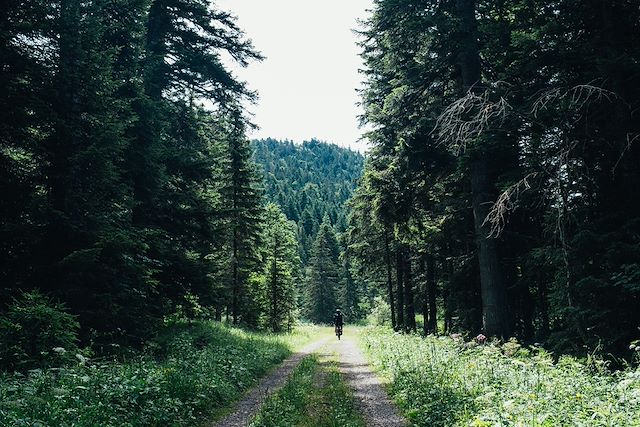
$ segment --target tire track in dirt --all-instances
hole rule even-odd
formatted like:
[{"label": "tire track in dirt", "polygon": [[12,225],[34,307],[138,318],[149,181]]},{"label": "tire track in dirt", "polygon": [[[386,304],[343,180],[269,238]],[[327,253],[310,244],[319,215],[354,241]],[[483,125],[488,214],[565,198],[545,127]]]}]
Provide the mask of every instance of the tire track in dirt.
[{"label": "tire track in dirt", "polygon": [[236,403],[235,408],[232,413],[224,417],[216,423],[212,425],[216,427],[245,427],[257,413],[267,397],[272,393],[280,389],[303,358],[314,352],[327,342],[329,338],[325,338],[306,345],[303,349],[288,358],[273,372],[261,380],[258,385],[249,391],[241,400]]},{"label": "tire track in dirt", "polygon": [[347,383],[352,389],[358,410],[370,427],[403,427],[411,425],[399,413],[382,386],[382,382],[373,371],[353,338],[343,336],[342,340],[331,346],[339,355],[339,368]]}]

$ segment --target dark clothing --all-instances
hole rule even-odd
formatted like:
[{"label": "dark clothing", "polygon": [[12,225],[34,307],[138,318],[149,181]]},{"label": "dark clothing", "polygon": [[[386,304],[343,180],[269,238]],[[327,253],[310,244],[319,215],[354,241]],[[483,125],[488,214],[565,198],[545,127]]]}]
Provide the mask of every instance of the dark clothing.
[{"label": "dark clothing", "polygon": [[343,326],[343,317],[342,313],[335,313],[334,316],[334,325],[337,326]]}]

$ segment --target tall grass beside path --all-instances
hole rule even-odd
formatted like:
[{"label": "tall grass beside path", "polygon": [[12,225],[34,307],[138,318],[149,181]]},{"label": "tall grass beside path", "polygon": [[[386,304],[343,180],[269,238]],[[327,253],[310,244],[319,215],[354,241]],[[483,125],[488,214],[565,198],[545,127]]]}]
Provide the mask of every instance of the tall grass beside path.
[{"label": "tall grass beside path", "polygon": [[474,427],[507,426],[549,427],[553,426],[626,427],[640,427],[640,369],[611,373],[598,363],[587,364],[565,355],[555,364],[552,357],[542,349],[526,350],[513,341],[502,345],[476,345],[455,340],[448,337],[425,337],[395,334],[381,328],[371,328],[360,335],[363,346],[374,366],[382,376],[389,380],[390,394],[410,420],[418,426],[470,426]]},{"label": "tall grass beside path", "polygon": [[198,322],[191,324],[180,324],[167,328],[157,339],[150,343],[148,350],[127,362],[96,362],[91,360],[64,368],[31,370],[28,374],[0,373],[0,427],[39,426],[109,427],[134,426],[197,426],[223,412],[262,376],[294,350],[315,338],[318,332],[312,328],[303,328],[291,334],[269,335],[251,333],[238,329],[227,328],[215,322]]}]

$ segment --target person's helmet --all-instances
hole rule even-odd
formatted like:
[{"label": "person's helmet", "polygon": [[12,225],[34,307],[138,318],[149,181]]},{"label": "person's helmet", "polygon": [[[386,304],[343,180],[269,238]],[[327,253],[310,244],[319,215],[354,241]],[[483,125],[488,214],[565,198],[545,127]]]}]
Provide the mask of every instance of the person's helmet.
[{"label": "person's helmet", "polygon": [[340,313],[342,311],[338,308],[336,308],[335,312],[338,313]]}]

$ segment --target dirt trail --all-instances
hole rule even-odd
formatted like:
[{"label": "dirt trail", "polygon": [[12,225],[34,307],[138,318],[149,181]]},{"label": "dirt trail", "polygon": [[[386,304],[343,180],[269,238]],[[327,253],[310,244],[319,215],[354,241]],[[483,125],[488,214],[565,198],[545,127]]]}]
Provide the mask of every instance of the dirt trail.
[{"label": "dirt trail", "polygon": [[408,422],[400,415],[382,387],[382,383],[372,370],[356,343],[354,338],[343,336],[341,341],[332,346],[339,355],[340,361],[339,365],[346,381],[353,391],[357,407],[369,427],[392,427],[409,426]]},{"label": "dirt trail", "polygon": [[234,411],[217,422],[214,427],[242,427],[247,426],[252,417],[256,414],[268,395],[282,387],[294,369],[304,357],[314,352],[327,342],[329,339],[322,339],[311,343],[306,346],[300,351],[291,356],[282,363],[276,370],[266,377],[262,379],[258,385],[252,389],[237,403]]},{"label": "dirt trail", "polygon": [[269,394],[274,392],[283,386],[294,369],[305,356],[318,351],[322,347],[323,352],[330,353],[337,353],[339,357],[339,368],[347,383],[353,391],[357,409],[370,427],[405,427],[410,425],[398,412],[388,397],[382,386],[380,379],[375,375],[355,342],[355,338],[348,336],[343,336],[342,341],[325,339],[315,341],[284,361],[275,371],[266,377],[241,400],[237,403],[234,412],[220,420],[214,427],[242,427],[247,426],[249,422],[257,413]]}]

